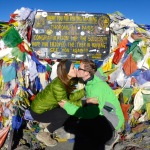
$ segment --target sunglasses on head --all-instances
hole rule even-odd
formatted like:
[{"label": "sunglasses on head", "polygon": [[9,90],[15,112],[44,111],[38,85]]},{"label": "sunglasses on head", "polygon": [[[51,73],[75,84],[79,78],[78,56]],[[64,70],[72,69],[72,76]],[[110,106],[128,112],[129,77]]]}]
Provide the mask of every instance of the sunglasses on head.
[{"label": "sunglasses on head", "polygon": [[86,70],[79,67],[78,66],[78,70],[86,71]]}]

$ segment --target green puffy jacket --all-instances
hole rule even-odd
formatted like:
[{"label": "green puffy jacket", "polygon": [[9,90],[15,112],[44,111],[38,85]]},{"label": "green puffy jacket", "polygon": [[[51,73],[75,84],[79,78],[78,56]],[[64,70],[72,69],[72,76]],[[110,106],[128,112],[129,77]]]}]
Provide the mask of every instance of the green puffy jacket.
[{"label": "green puffy jacket", "polygon": [[79,107],[71,104],[68,102],[64,105],[64,109],[66,110],[68,114],[73,115],[77,117],[87,119],[91,119],[99,115],[104,115],[112,124],[115,129],[119,129],[123,125],[124,121],[124,118],[122,110],[120,106],[120,104],[116,96],[113,91],[105,81],[106,80],[106,76],[103,76],[103,75],[100,68],[97,73],[95,74],[93,79],[87,82],[86,86],[85,84],[86,93],[86,97],[89,98],[97,97],[98,101],[99,99],[99,103],[98,107],[99,111],[97,111],[97,107],[96,105],[83,107]]},{"label": "green puffy jacket", "polygon": [[73,104],[78,105],[76,106],[81,106],[81,98],[84,97],[85,91],[84,93],[84,89],[76,91],[77,92],[72,93],[68,96],[67,92],[63,84],[59,78],[55,78],[49,85],[47,85],[45,89],[37,94],[34,100],[32,101],[31,106],[31,110],[35,112],[36,113],[41,114],[46,111],[49,110],[50,110],[59,106],[58,103],[60,101],[65,99],[66,100]]}]

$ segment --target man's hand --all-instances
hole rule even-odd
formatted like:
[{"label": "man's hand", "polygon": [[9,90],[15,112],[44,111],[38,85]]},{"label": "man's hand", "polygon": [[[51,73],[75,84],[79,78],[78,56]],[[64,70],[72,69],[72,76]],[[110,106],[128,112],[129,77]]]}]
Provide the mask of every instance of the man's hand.
[{"label": "man's hand", "polygon": [[63,108],[64,108],[64,106],[66,102],[65,100],[60,100],[62,101],[58,102],[59,106]]},{"label": "man's hand", "polygon": [[87,98],[86,103],[99,104],[98,99],[96,98]]}]

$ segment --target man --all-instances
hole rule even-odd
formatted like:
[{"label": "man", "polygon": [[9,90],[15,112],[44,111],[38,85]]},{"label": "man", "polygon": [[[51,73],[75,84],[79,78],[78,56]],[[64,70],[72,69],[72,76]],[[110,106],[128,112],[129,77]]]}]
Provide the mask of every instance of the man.
[{"label": "man", "polygon": [[[109,134],[107,131],[110,131],[110,125],[112,130],[116,129],[117,130],[121,128],[124,122],[124,118],[120,104],[116,96],[113,91],[109,86],[106,81],[106,77],[103,73],[101,68],[100,67],[97,71],[96,65],[93,61],[89,60],[83,60],[80,65],[78,69],[77,76],[80,78],[82,78],[85,84],[86,97],[90,99],[87,99],[87,101],[88,105],[84,107],[79,107],[72,104],[64,100],[60,102],[59,103],[60,106],[64,108],[67,112],[69,114],[78,117],[83,123],[82,119],[86,123],[85,119],[87,119],[89,124],[89,119],[91,124],[89,127],[89,129],[93,126],[94,131],[95,129],[95,134],[100,134],[104,136],[102,137],[106,136],[106,132]],[[103,142],[104,144],[110,139],[110,135],[108,135]],[[93,97],[97,98],[98,102],[94,101]],[[105,122],[105,128],[101,125]],[[98,124],[94,123],[96,121],[94,120],[98,120]],[[89,103],[93,103],[95,105],[89,105]],[[98,136],[97,136],[99,139],[104,140]]]}]

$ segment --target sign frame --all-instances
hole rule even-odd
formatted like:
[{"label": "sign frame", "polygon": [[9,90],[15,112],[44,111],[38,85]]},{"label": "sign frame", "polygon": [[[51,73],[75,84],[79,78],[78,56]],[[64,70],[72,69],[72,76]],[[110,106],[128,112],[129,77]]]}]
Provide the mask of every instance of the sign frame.
[{"label": "sign frame", "polygon": [[31,45],[32,49],[39,55],[39,58],[62,59],[76,59],[80,60],[85,59],[94,59],[103,60],[109,55],[110,49],[110,43],[111,35],[109,26],[110,24],[110,18],[107,14],[101,13],[74,12],[52,12],[38,11],[35,17],[34,25],[33,25]]}]

